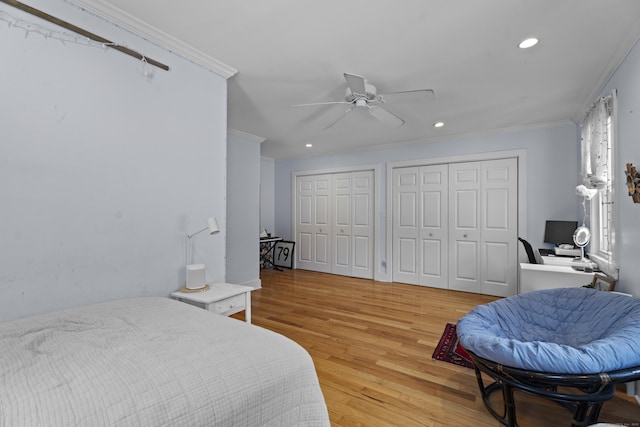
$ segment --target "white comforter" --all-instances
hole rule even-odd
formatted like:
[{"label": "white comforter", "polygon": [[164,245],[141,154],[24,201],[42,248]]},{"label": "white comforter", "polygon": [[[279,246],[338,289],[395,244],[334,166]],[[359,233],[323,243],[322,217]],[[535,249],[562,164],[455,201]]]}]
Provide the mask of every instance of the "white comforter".
[{"label": "white comforter", "polygon": [[312,360],[306,351],[294,342],[276,333],[166,298],[140,298],[86,306],[0,324],[0,426],[264,426],[329,426],[328,415]]}]

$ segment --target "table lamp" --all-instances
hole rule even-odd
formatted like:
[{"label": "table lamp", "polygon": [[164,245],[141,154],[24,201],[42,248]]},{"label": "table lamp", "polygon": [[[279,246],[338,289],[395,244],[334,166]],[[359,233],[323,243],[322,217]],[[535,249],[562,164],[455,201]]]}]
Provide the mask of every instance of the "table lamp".
[{"label": "table lamp", "polygon": [[210,235],[216,234],[220,232],[220,230],[216,219],[212,217],[208,219],[207,226],[193,233],[186,236],[187,240],[186,249],[186,271],[185,290],[190,291],[202,291],[207,289],[206,281],[205,264],[193,264],[191,247],[192,243],[192,238],[203,231],[208,230]]}]

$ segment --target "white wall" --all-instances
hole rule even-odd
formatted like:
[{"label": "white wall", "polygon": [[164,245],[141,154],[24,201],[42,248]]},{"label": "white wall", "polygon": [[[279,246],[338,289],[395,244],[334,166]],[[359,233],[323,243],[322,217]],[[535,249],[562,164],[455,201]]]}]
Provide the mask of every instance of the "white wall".
[{"label": "white wall", "polygon": [[625,177],[626,163],[633,163],[636,167],[640,167],[640,43],[636,43],[633,49],[609,81],[601,95],[609,94],[613,89],[617,89],[618,109],[618,169],[615,173],[618,181],[617,190],[617,198],[619,218],[619,228],[617,237],[619,244],[620,266],[620,275],[615,290],[630,293],[638,297],[640,296],[640,264],[637,259],[640,252],[640,204],[634,204],[628,194],[625,184]]},{"label": "white wall", "polygon": [[260,180],[260,223],[261,227],[265,227],[269,233],[273,232],[275,227],[275,163],[274,159],[262,157],[260,171],[261,175]]},{"label": "white wall", "polygon": [[[225,280],[226,80],[219,76],[59,0],[31,0],[29,5],[134,49],[171,67],[168,72],[157,69],[152,80],[143,79],[140,61],[113,50],[80,46],[25,33],[0,22],[0,50],[2,57],[0,88],[0,116],[2,121],[0,157],[0,321],[85,303],[148,295],[168,295],[184,283],[185,235],[204,227],[209,216],[216,216],[223,232],[213,237],[200,235],[195,238],[194,258],[207,265],[210,280]],[[15,17],[61,30],[2,3],[0,8]]]},{"label": "white wall", "polygon": [[[386,231],[386,162],[420,159],[428,159],[478,153],[517,150],[525,150],[528,163],[526,167],[527,175],[526,225],[520,225],[519,235],[528,239],[536,247],[543,247],[544,224],[547,219],[578,219],[577,198],[574,193],[578,178],[578,133],[575,123],[566,123],[553,126],[507,131],[475,136],[467,136],[366,151],[341,155],[276,161],[275,182],[275,233],[287,239],[291,239],[292,204],[291,197],[291,173],[295,171],[328,169],[364,165],[380,165],[381,181],[376,190],[376,197],[380,198],[381,211],[377,212],[381,226],[375,233],[380,260],[387,260],[385,235]],[[378,277],[382,280],[391,280],[382,266],[377,265]]]},{"label": "white wall", "polygon": [[227,257],[226,264],[227,282],[260,288],[259,269],[259,228],[261,163],[260,158],[260,143],[232,134],[228,134],[227,189]]}]

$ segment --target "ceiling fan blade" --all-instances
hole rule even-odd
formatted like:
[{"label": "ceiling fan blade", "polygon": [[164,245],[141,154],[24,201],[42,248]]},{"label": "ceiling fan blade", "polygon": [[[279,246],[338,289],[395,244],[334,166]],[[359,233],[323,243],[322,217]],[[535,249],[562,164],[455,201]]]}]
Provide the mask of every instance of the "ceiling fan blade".
[{"label": "ceiling fan blade", "polygon": [[395,102],[399,101],[424,100],[435,100],[435,92],[431,89],[419,89],[417,90],[400,91],[394,92],[390,92],[382,94],[378,94],[378,97],[380,97],[385,101],[387,100]]},{"label": "ceiling fan blade", "polygon": [[350,89],[353,94],[366,95],[365,81],[364,77],[357,75],[346,73],[344,73],[344,76]]},{"label": "ceiling fan blade", "polygon": [[396,116],[385,109],[381,107],[374,106],[370,106],[368,109],[369,113],[377,119],[387,125],[391,127],[398,127],[404,124],[404,120]]},{"label": "ceiling fan blade", "polygon": [[340,121],[356,107],[352,107],[348,109],[339,117],[339,118],[324,128],[323,127],[323,131],[324,131],[332,127],[338,123]]},{"label": "ceiling fan blade", "polygon": [[350,102],[342,101],[330,101],[328,102],[322,102],[312,103],[298,104],[292,105],[292,107],[296,107],[313,106],[324,105],[343,104],[351,104]]}]

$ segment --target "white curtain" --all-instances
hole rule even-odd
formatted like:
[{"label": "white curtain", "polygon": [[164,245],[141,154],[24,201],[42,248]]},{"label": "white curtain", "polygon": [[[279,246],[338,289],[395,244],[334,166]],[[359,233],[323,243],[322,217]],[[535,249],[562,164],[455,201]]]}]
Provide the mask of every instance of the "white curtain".
[{"label": "white curtain", "polygon": [[615,91],[610,95],[600,98],[593,107],[586,115],[582,125],[582,141],[581,145],[582,155],[582,160],[581,171],[584,185],[588,188],[593,189],[602,189],[606,187],[609,181],[610,167],[608,159],[608,118],[611,114],[614,103]]},{"label": "white curtain", "polygon": [[616,177],[616,151],[617,105],[616,92],[614,89],[611,94],[600,98],[586,115],[582,124],[581,163],[581,171],[585,188],[580,195],[584,196],[591,195],[592,190],[598,193],[593,196],[592,205],[590,210],[591,216],[592,239],[589,254],[590,259],[597,262],[599,267],[609,276],[618,279],[618,254],[616,232],[617,228]]}]

